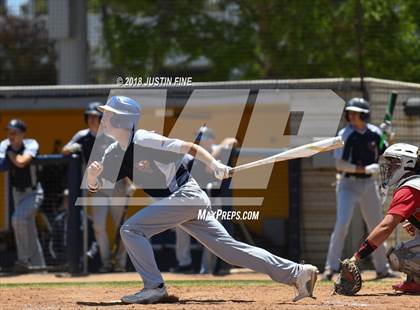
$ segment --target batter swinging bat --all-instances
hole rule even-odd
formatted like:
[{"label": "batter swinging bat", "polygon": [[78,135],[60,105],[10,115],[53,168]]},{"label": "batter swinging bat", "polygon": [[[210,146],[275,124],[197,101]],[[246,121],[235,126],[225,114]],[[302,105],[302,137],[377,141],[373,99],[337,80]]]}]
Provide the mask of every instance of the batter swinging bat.
[{"label": "batter swinging bat", "polygon": [[230,170],[230,177],[236,172],[263,165],[279,161],[283,161],[300,158],[309,157],[322,152],[325,152],[339,148],[341,148],[344,144],[341,137],[329,138],[307,144],[294,148],[288,150],[272,156],[249,163],[241,165],[235,167]]}]

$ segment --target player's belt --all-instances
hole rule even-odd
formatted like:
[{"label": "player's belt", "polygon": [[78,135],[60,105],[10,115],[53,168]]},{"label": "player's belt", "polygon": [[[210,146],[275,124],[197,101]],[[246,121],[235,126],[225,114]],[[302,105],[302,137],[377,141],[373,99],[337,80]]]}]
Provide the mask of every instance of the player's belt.
[{"label": "player's belt", "polygon": [[364,174],[350,173],[346,173],[343,175],[347,178],[353,178],[364,179],[369,178],[372,176],[369,174]]}]

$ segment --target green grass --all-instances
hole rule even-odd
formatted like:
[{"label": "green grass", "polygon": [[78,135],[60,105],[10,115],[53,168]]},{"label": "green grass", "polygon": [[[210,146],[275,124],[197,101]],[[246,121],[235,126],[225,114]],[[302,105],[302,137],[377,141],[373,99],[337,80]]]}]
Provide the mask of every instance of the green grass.
[{"label": "green grass", "polygon": [[[46,283],[10,283],[0,284],[0,289],[5,288],[55,288],[78,287],[105,287],[109,288],[130,287],[138,287],[141,285],[139,281],[105,281],[103,282],[62,282],[56,283],[52,282]],[[265,286],[278,285],[274,282],[269,280],[171,280],[164,282],[169,286],[177,287],[200,286],[230,287],[259,286]]]}]

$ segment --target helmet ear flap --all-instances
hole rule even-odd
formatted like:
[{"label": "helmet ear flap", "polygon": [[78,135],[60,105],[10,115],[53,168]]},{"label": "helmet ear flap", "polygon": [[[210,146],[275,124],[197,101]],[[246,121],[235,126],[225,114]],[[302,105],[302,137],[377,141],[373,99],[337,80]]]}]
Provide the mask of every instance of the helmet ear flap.
[{"label": "helmet ear flap", "polygon": [[[91,114],[85,113],[84,116],[84,120],[85,124],[87,124],[89,115],[93,115],[95,114]],[[102,116],[102,112],[100,115],[96,115],[94,116],[98,116],[99,120],[99,122],[101,122],[103,114]]]},{"label": "helmet ear flap", "polygon": [[111,117],[110,118],[110,122],[113,127],[118,128],[122,128],[122,126],[124,122],[125,119],[126,121],[126,118],[120,116],[120,115],[113,113]]},{"label": "helmet ear flap", "polygon": [[[370,118],[370,113],[359,113],[360,117],[360,119],[367,122]],[[349,120],[348,111],[345,111],[345,118],[347,122],[351,121]]]},{"label": "helmet ear flap", "polygon": [[370,113],[360,113],[360,116],[361,120],[365,121],[366,123],[370,118]]},{"label": "helmet ear flap", "polygon": [[133,128],[137,125],[138,117],[139,116],[131,115],[130,116],[124,115],[120,115],[113,113],[111,117],[110,116],[110,121],[111,125],[115,128],[131,129]]}]

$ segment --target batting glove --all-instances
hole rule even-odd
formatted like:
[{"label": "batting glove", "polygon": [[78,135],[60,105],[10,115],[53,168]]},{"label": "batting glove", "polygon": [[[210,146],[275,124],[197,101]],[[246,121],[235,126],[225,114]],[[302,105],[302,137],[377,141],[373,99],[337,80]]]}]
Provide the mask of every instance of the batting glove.
[{"label": "batting glove", "polygon": [[74,143],[69,146],[65,148],[69,149],[67,150],[72,153],[81,152],[82,148],[81,144],[77,143]]},{"label": "batting glove", "polygon": [[365,166],[365,173],[368,174],[375,174],[379,173],[380,169],[380,168],[379,164],[375,163],[371,164],[367,166]]},{"label": "batting glove", "polygon": [[393,138],[395,134],[393,130],[392,125],[390,121],[386,121],[382,123],[381,122],[380,126],[379,126],[383,133],[385,133],[387,137],[391,139]]},{"label": "batting glove", "polygon": [[214,174],[217,179],[222,180],[229,177],[229,172],[231,169],[232,168],[220,162],[215,159],[216,160],[213,160],[211,164],[211,168]]}]

